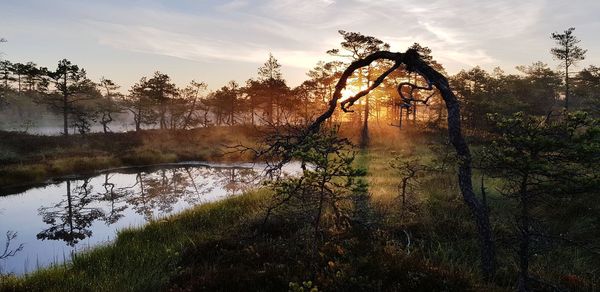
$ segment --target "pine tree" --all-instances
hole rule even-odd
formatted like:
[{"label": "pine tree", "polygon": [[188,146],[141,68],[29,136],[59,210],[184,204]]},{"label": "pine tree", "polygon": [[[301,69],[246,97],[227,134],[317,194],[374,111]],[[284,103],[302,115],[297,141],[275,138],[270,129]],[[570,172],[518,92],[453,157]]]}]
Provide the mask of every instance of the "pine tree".
[{"label": "pine tree", "polygon": [[569,109],[569,99],[570,95],[569,86],[569,70],[571,66],[576,65],[580,61],[585,59],[585,55],[587,51],[577,45],[580,41],[572,32],[576,29],[572,27],[561,33],[556,32],[551,34],[552,39],[554,39],[558,45],[558,47],[552,48],[551,52],[554,58],[563,62],[560,66],[565,68],[565,109]]}]

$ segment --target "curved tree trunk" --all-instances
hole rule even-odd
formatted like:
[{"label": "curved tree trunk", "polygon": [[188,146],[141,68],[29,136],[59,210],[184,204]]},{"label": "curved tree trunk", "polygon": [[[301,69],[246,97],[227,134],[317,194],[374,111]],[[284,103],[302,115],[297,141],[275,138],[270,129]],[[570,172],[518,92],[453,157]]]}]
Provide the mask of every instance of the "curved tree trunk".
[{"label": "curved tree trunk", "polygon": [[480,257],[481,269],[484,278],[489,280],[495,272],[495,250],[491,225],[489,219],[488,209],[484,202],[476,196],[473,190],[472,180],[471,153],[461,131],[461,123],[460,108],[458,100],[452,91],[446,78],[422,60],[416,50],[409,49],[404,53],[394,53],[387,51],[378,51],[364,58],[353,62],[343,73],[336,85],[333,97],[326,112],[319,116],[309,128],[309,131],[317,131],[322,123],[332,115],[341,97],[341,92],[345,87],[348,79],[356,70],[369,65],[373,62],[379,60],[388,60],[396,62],[393,66],[376,79],[368,88],[345,100],[340,103],[342,110],[347,111],[359,99],[381,84],[386,77],[404,63],[408,71],[417,73],[426,79],[429,84],[440,91],[445,103],[448,114],[447,118],[449,139],[453,146],[459,159],[458,168],[458,180],[463,199],[470,210],[475,222],[477,229],[481,253]]}]

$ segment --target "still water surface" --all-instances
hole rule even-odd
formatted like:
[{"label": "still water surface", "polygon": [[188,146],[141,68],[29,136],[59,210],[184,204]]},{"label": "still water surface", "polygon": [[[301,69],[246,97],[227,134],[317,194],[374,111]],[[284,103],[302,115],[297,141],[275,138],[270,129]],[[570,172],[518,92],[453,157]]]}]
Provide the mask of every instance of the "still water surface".
[{"label": "still water surface", "polygon": [[[0,272],[5,273],[23,274],[48,265],[61,263],[69,260],[73,252],[81,251],[114,239],[118,231],[124,228],[141,226],[148,222],[186,209],[196,205],[237,195],[261,182],[264,165],[239,164],[235,165],[210,165],[195,163],[181,163],[141,168],[127,168],[111,171],[87,178],[66,179],[56,183],[30,189],[21,193],[0,197],[0,247],[4,251],[5,237],[7,230],[17,232],[17,237],[10,243],[14,248],[23,243],[23,249],[14,256],[0,260]],[[299,165],[289,164],[284,168],[284,172],[291,173],[298,171]]]}]

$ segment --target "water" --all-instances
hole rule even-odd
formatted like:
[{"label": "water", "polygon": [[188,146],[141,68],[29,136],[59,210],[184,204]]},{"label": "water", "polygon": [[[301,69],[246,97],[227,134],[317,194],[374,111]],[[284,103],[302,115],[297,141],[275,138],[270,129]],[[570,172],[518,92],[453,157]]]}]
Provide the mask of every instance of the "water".
[{"label": "water", "polygon": [[[259,183],[262,175],[263,165],[240,164],[236,165],[205,165],[193,163],[154,166],[150,168],[125,168],[107,172],[90,178],[69,179],[53,184],[29,189],[21,193],[0,197],[0,256],[4,250],[6,231],[17,232],[17,237],[11,241],[11,247],[15,248],[22,244],[24,248],[13,256],[0,260],[0,272],[5,273],[24,274],[49,265],[61,263],[70,259],[72,253],[111,241],[122,228],[142,226],[149,221],[182,211],[193,206],[237,195]],[[285,167],[284,171],[290,173],[298,171],[299,165],[291,164]]]}]

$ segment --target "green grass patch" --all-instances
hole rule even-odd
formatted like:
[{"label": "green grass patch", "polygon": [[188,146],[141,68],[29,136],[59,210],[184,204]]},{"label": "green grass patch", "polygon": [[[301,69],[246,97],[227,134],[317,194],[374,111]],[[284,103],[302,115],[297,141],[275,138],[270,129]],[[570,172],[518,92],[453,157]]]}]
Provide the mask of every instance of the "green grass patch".
[{"label": "green grass patch", "polygon": [[121,231],[115,242],[76,255],[70,263],[40,270],[20,278],[4,276],[0,283],[0,290],[7,291],[155,291],[164,290],[173,278],[184,269],[180,265],[184,251],[191,247],[202,245],[217,239],[231,236],[240,226],[256,215],[259,203],[266,195],[264,191],[255,191],[245,195],[203,205],[176,215],[150,223],[145,227]]}]

